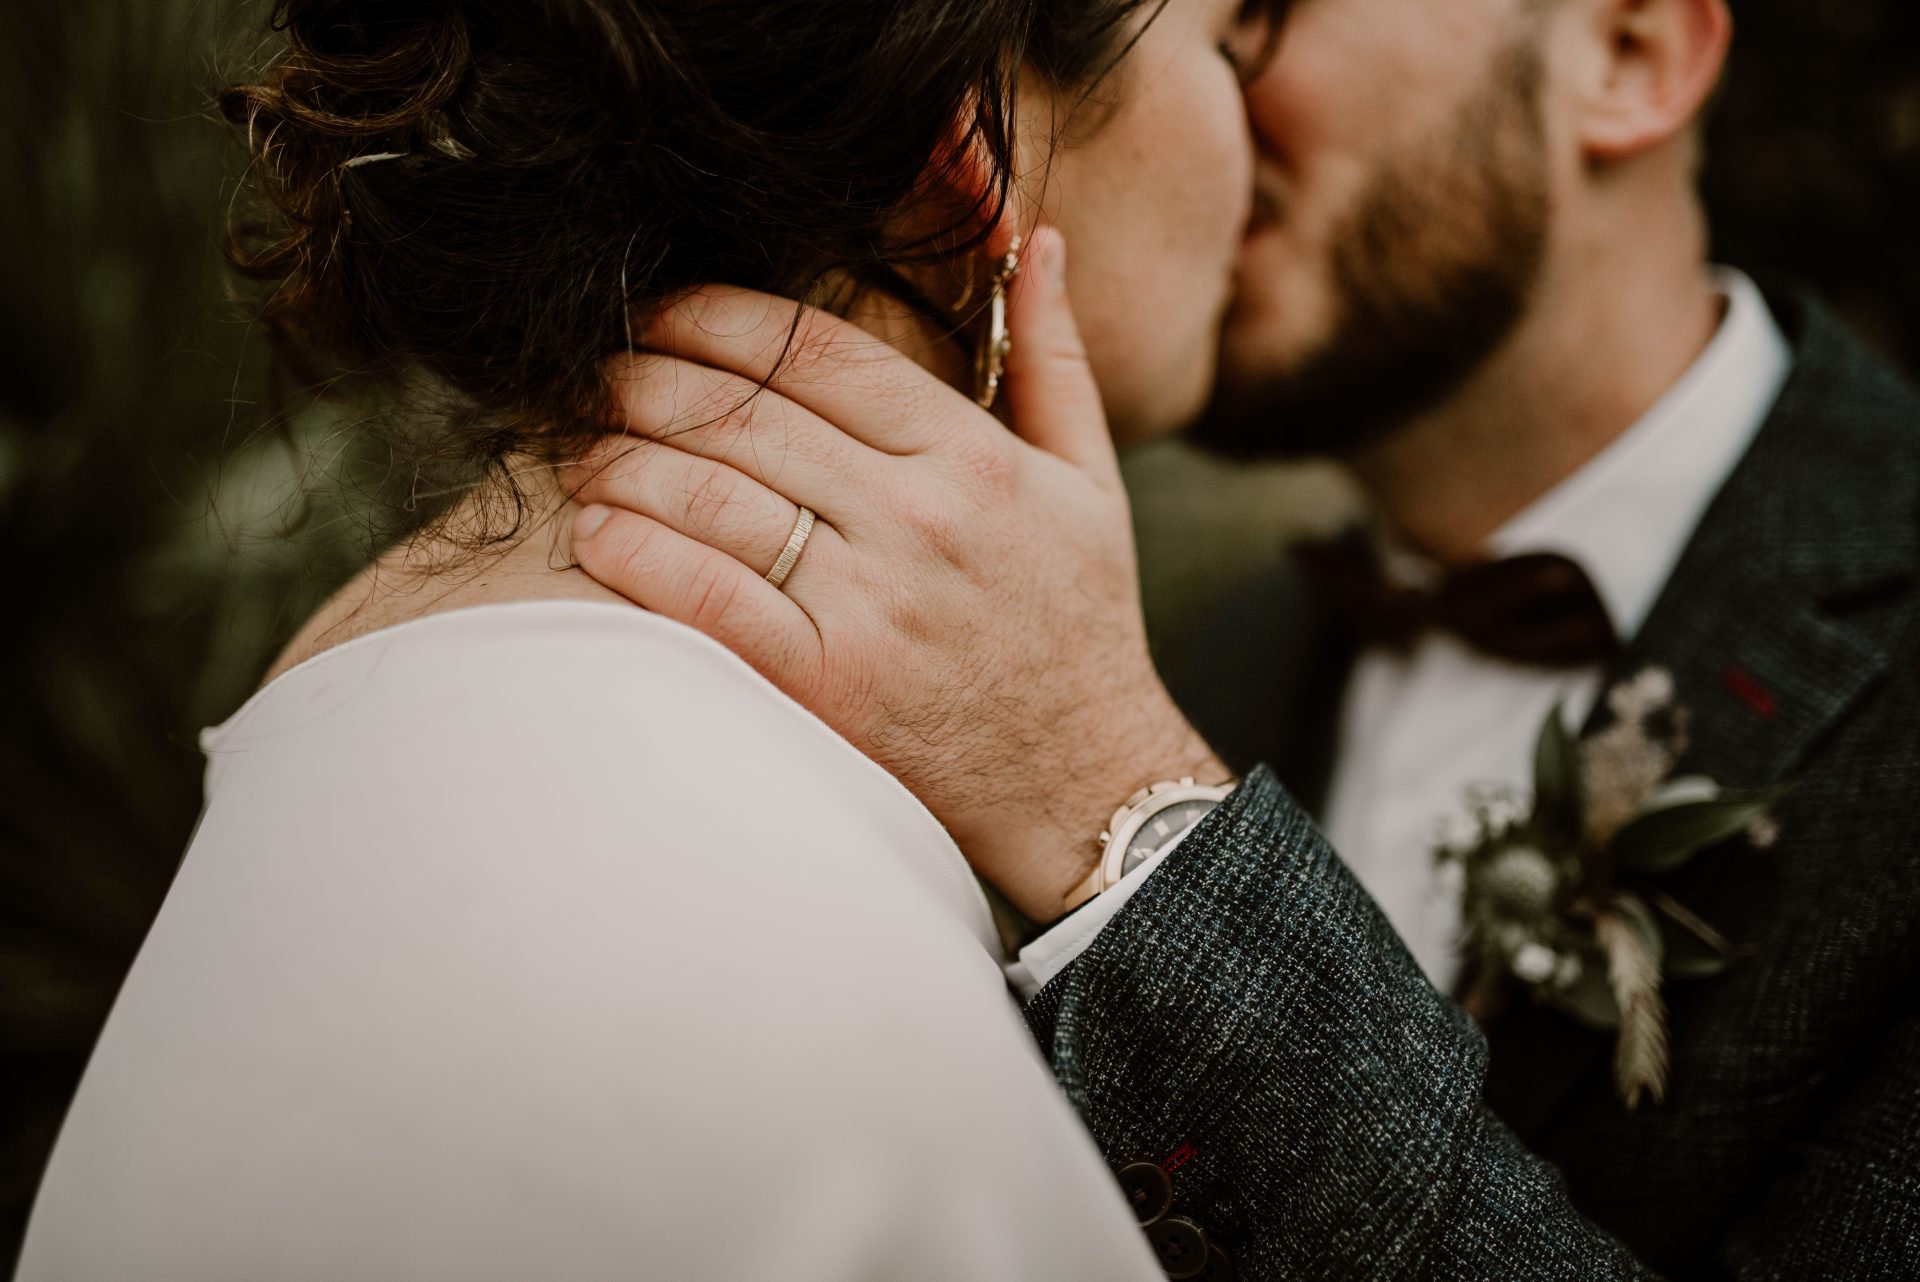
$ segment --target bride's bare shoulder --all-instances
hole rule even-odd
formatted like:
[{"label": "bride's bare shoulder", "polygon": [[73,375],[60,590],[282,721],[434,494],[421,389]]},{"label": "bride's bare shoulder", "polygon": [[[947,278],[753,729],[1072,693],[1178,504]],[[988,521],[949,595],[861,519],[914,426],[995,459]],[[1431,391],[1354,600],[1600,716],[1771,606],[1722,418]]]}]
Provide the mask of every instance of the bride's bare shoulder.
[{"label": "bride's bare shoulder", "polygon": [[563,534],[549,534],[549,528],[570,529],[570,512],[504,548],[471,553],[440,544],[407,543],[380,555],[311,616],[272,664],[263,681],[269,681],[302,662],[352,639],[431,615],[475,606],[525,601],[572,600],[632,604],[576,568]]}]

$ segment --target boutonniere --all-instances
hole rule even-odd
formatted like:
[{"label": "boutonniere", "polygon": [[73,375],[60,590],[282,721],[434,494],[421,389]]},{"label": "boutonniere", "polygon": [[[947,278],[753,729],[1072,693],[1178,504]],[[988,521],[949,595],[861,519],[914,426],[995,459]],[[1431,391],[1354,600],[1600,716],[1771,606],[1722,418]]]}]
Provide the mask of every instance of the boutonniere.
[{"label": "boutonniere", "polygon": [[1770,812],[1787,790],[1735,793],[1702,776],[1672,777],[1687,744],[1688,712],[1675,702],[1672,676],[1656,667],[1609,691],[1608,701],[1616,719],[1605,729],[1579,742],[1566,728],[1560,706],[1549,715],[1538,736],[1532,796],[1477,788],[1468,797],[1469,821],[1435,852],[1461,892],[1470,983],[1464,1006],[1479,1019],[1492,1015],[1517,988],[1593,1027],[1616,1032],[1614,1078],[1625,1106],[1664,1099],[1669,1062],[1665,983],[1717,975],[1731,962],[1729,941],[1661,889],[1659,881],[1707,849],[1742,834],[1757,847],[1769,847],[1778,836]]}]

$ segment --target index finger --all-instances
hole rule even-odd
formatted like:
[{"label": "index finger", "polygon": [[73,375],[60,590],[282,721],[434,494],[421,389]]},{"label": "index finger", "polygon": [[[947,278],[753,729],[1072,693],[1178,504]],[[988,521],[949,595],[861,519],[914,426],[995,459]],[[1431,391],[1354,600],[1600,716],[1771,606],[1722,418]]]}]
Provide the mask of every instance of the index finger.
[{"label": "index finger", "polygon": [[684,296],[658,314],[646,328],[643,345],[768,386],[871,447],[894,455],[932,450],[958,433],[982,428],[969,419],[976,415],[995,430],[1004,431],[994,420],[909,357],[850,322],[792,300],[731,286],[707,286]]}]

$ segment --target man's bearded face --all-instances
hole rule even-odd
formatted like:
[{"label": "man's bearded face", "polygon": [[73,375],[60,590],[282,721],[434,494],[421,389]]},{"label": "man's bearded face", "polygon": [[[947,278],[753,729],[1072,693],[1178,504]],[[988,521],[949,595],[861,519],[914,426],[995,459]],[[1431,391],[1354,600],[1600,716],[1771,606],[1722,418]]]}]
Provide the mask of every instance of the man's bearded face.
[{"label": "man's bearded face", "polygon": [[[1447,399],[1505,341],[1526,314],[1546,256],[1552,207],[1541,105],[1542,55],[1532,33],[1504,49],[1450,115],[1415,141],[1383,150],[1365,169],[1342,210],[1318,220],[1326,231],[1312,234],[1313,164],[1292,167],[1264,156],[1257,179],[1256,220],[1243,255],[1238,299],[1225,324],[1222,374],[1214,404],[1192,438],[1217,452],[1246,457],[1348,456],[1390,435],[1397,425]],[[1287,83],[1270,75],[1250,92],[1250,114],[1261,123],[1264,94],[1285,94]]]}]

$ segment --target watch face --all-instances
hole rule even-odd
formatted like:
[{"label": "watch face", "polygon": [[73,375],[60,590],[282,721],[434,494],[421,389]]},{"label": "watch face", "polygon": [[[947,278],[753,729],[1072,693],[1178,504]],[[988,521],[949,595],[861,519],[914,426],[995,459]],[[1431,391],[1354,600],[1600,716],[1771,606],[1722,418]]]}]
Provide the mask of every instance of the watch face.
[{"label": "watch face", "polygon": [[1174,803],[1155,814],[1134,834],[1127,847],[1120,872],[1123,877],[1162,849],[1219,804],[1209,799],[1193,799]]}]

